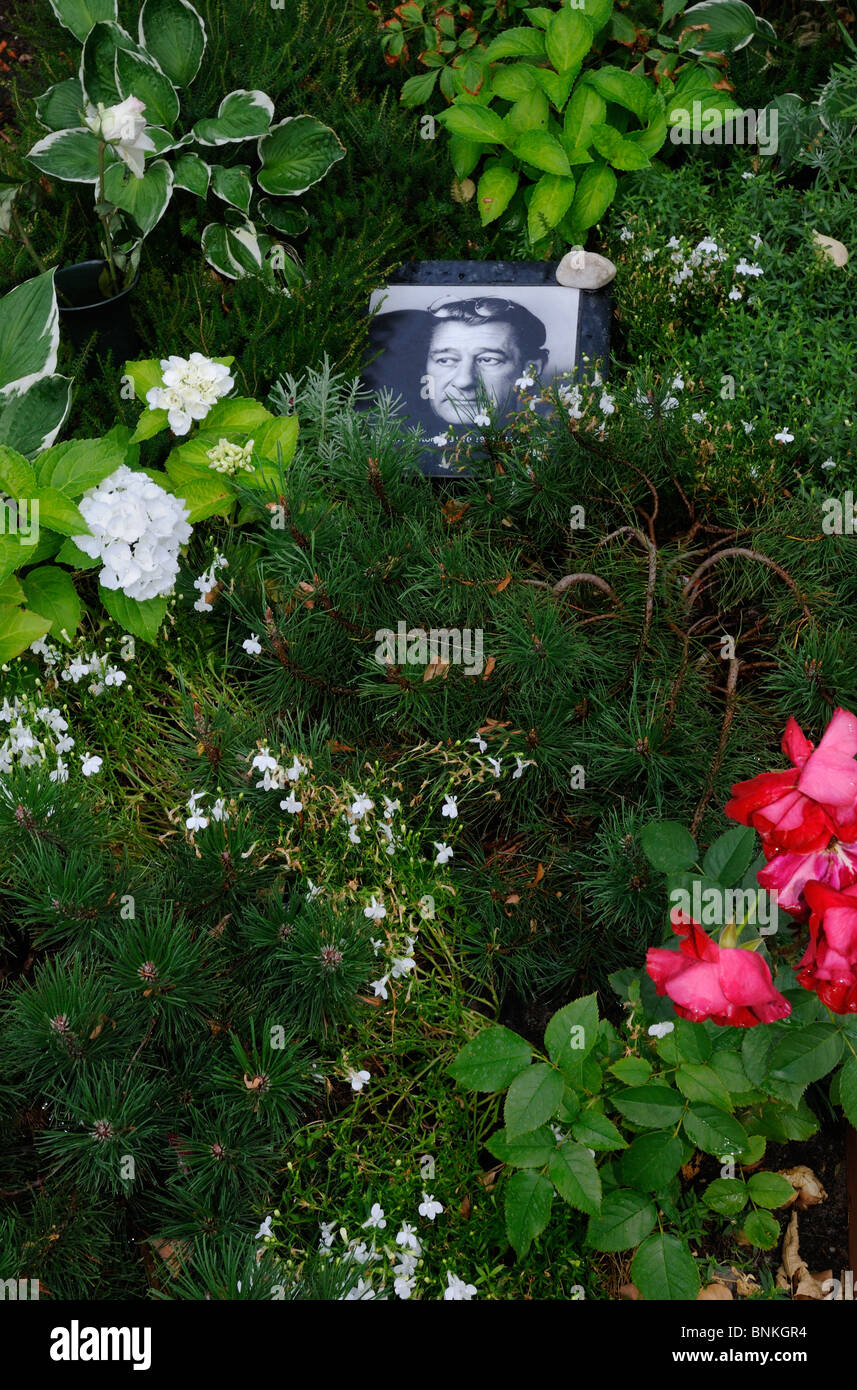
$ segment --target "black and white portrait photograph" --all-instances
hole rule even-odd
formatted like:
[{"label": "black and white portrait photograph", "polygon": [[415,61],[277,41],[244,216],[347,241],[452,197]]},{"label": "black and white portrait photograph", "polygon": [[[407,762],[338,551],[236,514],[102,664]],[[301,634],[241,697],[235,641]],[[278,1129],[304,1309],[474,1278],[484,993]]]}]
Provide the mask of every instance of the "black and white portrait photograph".
[{"label": "black and white portrait photograph", "polygon": [[484,285],[391,284],[371,295],[370,357],[375,357],[362,373],[365,384],[374,391],[386,389],[403,400],[402,412],[408,424],[420,430],[425,472],[440,473],[450,470],[456,445],[478,445],[488,424],[497,426],[531,402],[535,391],[575,372],[579,334],[580,291],[558,285]]}]

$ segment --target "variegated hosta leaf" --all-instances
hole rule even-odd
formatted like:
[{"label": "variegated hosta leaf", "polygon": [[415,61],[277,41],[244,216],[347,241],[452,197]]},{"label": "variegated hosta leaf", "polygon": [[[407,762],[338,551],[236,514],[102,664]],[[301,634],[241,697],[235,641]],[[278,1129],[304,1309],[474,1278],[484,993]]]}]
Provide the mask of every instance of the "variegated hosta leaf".
[{"label": "variegated hosta leaf", "polygon": [[104,190],[106,199],[127,213],[133,220],[144,236],[148,235],[161,219],[171,199],[174,181],[173,171],[166,160],[158,159],[147,164],[143,177],[137,180],[122,162],[110,165],[105,174]]},{"label": "variegated hosta leaf", "polygon": [[132,38],[117,22],[101,22],[95,24],[84,42],[79,73],[82,87],[87,98],[94,106],[100,102],[107,106],[118,104],[122,100],[116,76],[116,54],[119,49],[132,53],[142,52]]},{"label": "variegated hosta leaf", "polygon": [[145,0],[139,18],[139,42],[154,58],[163,72],[176,86],[183,87],[191,83],[199,71],[207,41],[203,20],[189,0]]},{"label": "variegated hosta leaf", "polygon": [[287,236],[298,235],[308,229],[310,217],[304,208],[286,203],[275,201],[267,197],[259,199],[258,210],[259,216],[273,227],[280,233]]},{"label": "variegated hosta leaf", "polygon": [[210,167],[198,156],[192,153],[185,153],[176,160],[173,166],[175,186],[185,189],[203,198],[207,195],[211,174]]},{"label": "variegated hosta leaf", "polygon": [[49,0],[54,13],[61,24],[72,32],[77,40],[82,43],[96,22],[103,21],[115,21],[117,17],[117,0]]},{"label": "variegated hosta leaf", "polygon": [[117,85],[122,99],[133,96],[144,102],[146,119],[149,124],[170,128],[175,124],[181,108],[177,92],[171,81],[161,72],[154,59],[145,52],[130,52],[120,48],[116,50],[115,67]]},{"label": "variegated hosta leaf", "polygon": [[193,128],[194,137],[199,144],[216,146],[258,137],[268,130],[274,114],[274,104],[263,91],[241,89],[227,95],[221,102],[216,117],[200,120]]},{"label": "variegated hosta leaf", "polygon": [[56,367],[59,338],[59,320],[53,270],[23,282],[0,300],[0,395],[14,390],[18,392],[25,390],[36,381],[53,373]]},{"label": "variegated hosta leaf", "polygon": [[220,198],[245,214],[249,213],[252,194],[252,185],[249,166],[243,165],[228,167],[211,165],[212,191]]},{"label": "variegated hosta leaf", "polygon": [[202,233],[202,246],[207,262],[228,279],[239,279],[249,275],[259,278],[271,291],[289,293],[288,287],[302,281],[303,275],[293,249],[278,242],[266,234],[258,232],[253,223],[246,219],[241,225],[236,221],[235,225],[209,224]]},{"label": "variegated hosta leaf", "polygon": [[22,185],[15,181],[0,177],[0,235],[8,235],[11,229],[12,217],[15,201]]},{"label": "variegated hosta leaf", "polygon": [[59,375],[49,375],[41,378],[21,393],[14,389],[6,393],[0,393],[0,442],[31,458],[52,445],[67,417],[70,408],[72,379]]},{"label": "variegated hosta leaf", "polygon": [[96,184],[99,176],[99,141],[91,130],[80,129],[54,131],[32,147],[27,156],[44,174],[67,181]]},{"label": "variegated hosta leaf", "polygon": [[285,119],[272,128],[269,133],[259,140],[258,149],[262,167],[257,177],[258,185],[264,192],[280,196],[294,196],[302,193],[325,176],[333,164],[344,157],[345,149],[333,130],[312,116],[301,115]]},{"label": "variegated hosta leaf", "polygon": [[81,127],[83,123],[83,111],[86,103],[79,77],[67,79],[51,87],[35,100],[37,120],[49,130],[56,131]]}]

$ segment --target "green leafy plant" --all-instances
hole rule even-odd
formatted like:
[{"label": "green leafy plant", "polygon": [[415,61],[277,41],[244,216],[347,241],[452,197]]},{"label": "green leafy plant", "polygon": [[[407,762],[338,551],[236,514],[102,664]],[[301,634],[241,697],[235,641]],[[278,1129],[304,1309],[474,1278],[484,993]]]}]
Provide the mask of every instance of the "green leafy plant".
[{"label": "green leafy plant", "polygon": [[[116,294],[120,269],[126,278],[136,268],[134,244],[149,235],[163,216],[177,187],[205,201],[210,190],[227,207],[222,220],[208,222],[201,234],[202,249],[209,264],[229,279],[258,276],[272,289],[281,289],[300,280],[297,252],[281,238],[301,232],[309,223],[304,209],[287,204],[321,179],[345,151],[332,129],[305,113],[274,122],[274,103],[264,91],[239,89],[226,94],[214,116],[197,121],[183,134],[178,129],[181,107],[179,92],[195,81],[208,40],[203,20],[188,0],[144,0],[139,17],[139,42],[118,24],[114,0],[90,5],[88,0],[56,0],[53,7],[59,19],[83,45],[79,75],[52,86],[36,102],[37,119],[51,132],[32,147],[28,157],[44,175],[94,186],[110,281],[103,288]],[[136,131],[131,147],[140,157],[125,158],[129,145],[118,133],[130,99],[144,103],[146,128]],[[232,161],[233,147],[255,140],[259,159],[256,169]],[[9,207],[15,191],[7,184],[3,201]],[[227,163],[211,162],[215,150],[227,157]]]}]

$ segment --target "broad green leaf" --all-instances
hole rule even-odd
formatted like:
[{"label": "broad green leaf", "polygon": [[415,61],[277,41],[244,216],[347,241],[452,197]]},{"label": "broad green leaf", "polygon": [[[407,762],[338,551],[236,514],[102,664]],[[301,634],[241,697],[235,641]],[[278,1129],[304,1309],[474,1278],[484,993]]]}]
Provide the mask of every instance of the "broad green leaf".
[{"label": "broad green leaf", "polygon": [[706,854],[702,865],[704,873],[727,887],[731,887],[739,882],[755,856],[756,836],[754,829],[743,826],[736,826],[726,831],[711,845]]},{"label": "broad green leaf", "polygon": [[779,1173],[765,1172],[752,1173],[747,1180],[747,1185],[751,1199],[758,1206],[773,1209],[784,1205],[794,1199],[794,1189],[791,1183]]},{"label": "broad green leaf", "polygon": [[174,186],[187,190],[202,198],[207,195],[210,178],[210,167],[198,156],[192,153],[183,153],[175,162],[173,167],[174,177]]},{"label": "broad green leaf", "polygon": [[751,1083],[755,1086],[761,1086],[768,1073],[775,1040],[769,1029],[757,1027],[745,1030],[745,1035],[742,1041],[741,1052],[744,1068]]},{"label": "broad green leaf", "polygon": [[26,602],[24,592],[16,577],[12,573],[0,582],[0,608],[7,607],[11,605],[22,605]]},{"label": "broad green leaf", "polygon": [[767,1211],[753,1210],[749,1214],[744,1224],[743,1232],[752,1245],[762,1249],[773,1249],[779,1241],[779,1224]]},{"label": "broad green leaf", "polygon": [[37,492],[39,507],[40,524],[63,535],[69,536],[90,534],[89,528],[81,512],[66,495],[53,487],[40,485]]},{"label": "broad green leaf", "polygon": [[563,112],[580,68],[579,64],[559,74],[547,67],[538,67],[534,69],[534,73],[536,81],[548,98],[556,112]]},{"label": "broad green leaf", "polygon": [[180,104],[176,89],[147,53],[118,48],[115,57],[115,72],[118,89],[123,100],[135,95],[144,102],[146,118],[149,124],[171,131],[179,116]]},{"label": "broad green leaf", "polygon": [[260,90],[239,89],[229,94],[221,101],[216,117],[200,120],[193,127],[194,140],[204,145],[217,146],[263,136],[269,129],[274,113],[274,105],[269,96]]},{"label": "broad green leaf", "polygon": [[841,1058],[843,1047],[843,1036],[829,1023],[814,1023],[785,1033],[776,1045],[770,1058],[770,1071],[773,1076],[788,1082],[806,1084],[819,1080],[833,1070]]},{"label": "broad green leaf", "polygon": [[582,1114],[579,1120],[572,1125],[572,1133],[575,1140],[588,1148],[605,1151],[627,1148],[627,1143],[613,1122],[599,1110],[587,1109]]},{"label": "broad green leaf", "polygon": [[598,1008],[595,993],[573,1001],[554,1014],[547,1024],[545,1035],[545,1046],[552,1061],[566,1074],[570,1071],[574,1079],[579,1073],[582,1063],[596,1043],[598,1034]]},{"label": "broad green leaf", "polygon": [[530,241],[534,244],[544,238],[546,234],[559,224],[571,205],[575,195],[575,182],[573,177],[545,173],[537,182],[532,192],[528,207],[528,233]]},{"label": "broad green leaf", "polygon": [[145,403],[147,392],[154,388],[163,386],[163,370],[159,359],[146,359],[145,360],[127,361],[124,365],[124,375],[130,379],[135,394],[138,399]]},{"label": "broad green leaf", "polygon": [[300,235],[308,229],[310,222],[309,216],[304,207],[278,202],[263,196],[258,203],[257,214],[258,218],[268,223],[280,233],[287,236]]},{"label": "broad green leaf", "polygon": [[12,498],[29,500],[35,495],[36,483],[36,474],[34,469],[23,455],[5,445],[0,445],[0,491]]},{"label": "broad green leaf", "polygon": [[101,562],[99,558],[91,558],[84,552],[69,538],[65,538],[56,553],[56,559],[59,564],[67,565],[73,569],[85,571],[100,566]]},{"label": "broad green leaf", "polygon": [[607,101],[624,107],[637,116],[641,123],[647,122],[649,115],[649,105],[655,89],[653,84],[642,77],[611,65],[603,65],[588,72],[584,80],[586,84],[592,87]]},{"label": "broad green leaf", "polygon": [[702,1151],[720,1157],[729,1154],[737,1156],[742,1154],[747,1145],[748,1137],[745,1129],[734,1117],[711,1105],[700,1103],[691,1107],[683,1119],[684,1128],[690,1140]]},{"label": "broad green leaf", "polygon": [[614,172],[607,164],[594,163],[579,174],[574,198],[569,215],[580,235],[601,220],[606,210],[612,202],[617,188],[617,180]]},{"label": "broad green leaf", "polygon": [[39,486],[50,486],[62,492],[72,501],[77,501],[85,491],[95,487],[125,462],[128,447],[115,439],[74,440],[57,445],[43,453],[38,459],[37,476]]},{"label": "broad green leaf", "polygon": [[105,176],[105,197],[131,216],[143,235],[147,236],[160,221],[171,199],[174,181],[173,170],[165,159],[156,159],[147,165],[142,178],[136,178],[122,161],[108,167]]},{"label": "broad green leaf", "polygon": [[132,443],[140,442],[153,437],[168,427],[168,414],[167,410],[160,408],[156,409],[148,409],[141,415],[132,438]]},{"label": "broad green leaf", "polygon": [[704,1024],[691,1022],[684,1019],[677,1019],[673,1036],[675,1040],[680,1060],[685,1062],[696,1063],[706,1062],[712,1054],[712,1043]]},{"label": "broad green leaf", "polygon": [[755,1090],[743,1066],[740,1054],[726,1050],[714,1052],[710,1063],[711,1067],[732,1096],[740,1096]]},{"label": "broad green leaf", "polygon": [[726,1087],[712,1067],[700,1064],[686,1064],[679,1067],[676,1073],[675,1082],[682,1094],[692,1101],[705,1101],[731,1113],[733,1106],[732,1100]]},{"label": "broad green leaf", "polygon": [[407,79],[401,88],[400,101],[402,105],[408,108],[423,105],[431,97],[438,78],[438,71],[435,70],[415,75]]},{"label": "broad green leaf", "polygon": [[534,68],[528,64],[517,64],[513,65],[496,65],[491,74],[492,92],[504,100],[517,101],[535,89],[537,84]]},{"label": "broad green leaf", "polygon": [[839,1079],[839,1091],[840,1101],[846,1117],[852,1126],[857,1127],[857,1058],[852,1053],[848,1057],[838,1075]]},{"label": "broad green leaf", "polygon": [[459,180],[468,177],[473,171],[484,153],[483,142],[479,141],[469,140],[459,135],[451,134],[449,140],[449,153],[454,173]]},{"label": "broad green leaf", "polygon": [[553,1200],[554,1188],[550,1181],[542,1175],[533,1172],[523,1171],[514,1174],[506,1185],[505,1196],[506,1227],[509,1240],[518,1257],[522,1258],[527,1252],[532,1242],[545,1228],[549,1219]]},{"label": "broad green leaf", "polygon": [[184,483],[175,493],[184,501],[188,511],[187,521],[193,524],[218,514],[227,516],[234,503],[235,496],[224,476],[212,471],[209,477]]},{"label": "broad green leaf", "polygon": [[504,1115],[507,1135],[512,1139],[523,1133],[530,1132],[537,1129],[553,1115],[562,1097],[565,1083],[560,1073],[553,1067],[544,1063],[537,1063],[520,1072],[511,1082],[504,1102]]},{"label": "broad green leaf", "polygon": [[545,52],[545,39],[543,34],[537,30],[524,27],[514,27],[501,32],[488,46],[485,56],[486,60],[491,63],[504,58],[513,57],[543,56]]},{"label": "broad green leaf", "polygon": [[83,110],[86,104],[80,80],[76,77],[67,79],[56,84],[36,98],[35,105],[37,118],[41,124],[52,131],[57,131],[83,127]]},{"label": "broad green leaf", "polygon": [[80,600],[71,577],[66,571],[53,563],[30,570],[21,580],[27,603],[32,611],[49,620],[51,637],[61,639],[64,631],[70,641],[79,627],[82,612]]},{"label": "broad green leaf", "polygon": [[586,16],[590,21],[596,34],[610,19],[613,12],[613,0],[584,0],[583,9]]},{"label": "broad green leaf", "polygon": [[793,1140],[804,1141],[816,1133],[819,1127],[818,1121],[803,1099],[795,1109],[790,1109],[779,1101],[762,1106],[760,1113],[753,1121],[754,1129],[771,1141],[781,1143]]},{"label": "broad green leaf", "polygon": [[52,374],[56,366],[59,337],[58,311],[54,287],[53,270],[25,281],[0,299],[0,393],[22,392],[41,378]]},{"label": "broad green leaf", "polygon": [[633,1056],[627,1056],[619,1059],[607,1069],[626,1085],[631,1087],[644,1085],[651,1074],[652,1070],[651,1064],[645,1059]]},{"label": "broad green leaf", "polygon": [[574,91],[565,110],[564,121],[564,133],[568,143],[573,147],[584,147],[590,143],[592,126],[603,122],[606,115],[606,102],[593,87],[580,83]]},{"label": "broad green leaf", "polygon": [[48,0],[55,15],[62,25],[73,33],[74,37],[81,43],[85,40],[93,25],[100,21],[115,21],[117,17],[117,0]]},{"label": "broad green leaf", "polygon": [[206,432],[218,430],[252,432],[257,428],[269,425],[275,417],[262,404],[251,398],[233,397],[219,400],[212,406],[203,423]]},{"label": "broad green leaf", "polygon": [[203,21],[189,0],[145,0],[139,16],[139,37],[141,45],[153,56],[161,69],[175,86],[184,87],[191,83],[199,70],[206,45],[206,33]]},{"label": "broad green leaf", "polygon": [[677,1124],[681,1118],[684,1106],[680,1095],[671,1086],[654,1084],[650,1086],[636,1087],[615,1093],[611,1098],[614,1105],[630,1122],[649,1128],[659,1128]]},{"label": "broad green leaf", "polygon": [[[677,873],[687,869],[696,862],[698,855],[697,847],[693,838],[684,826],[675,821],[648,822],[641,832],[641,846],[646,857],[655,868],[667,873]],[[601,128],[595,125],[593,129]]]},{"label": "broad green leaf", "polygon": [[298,437],[298,416],[277,417],[260,426],[253,426],[255,453],[259,458],[278,467],[280,463],[286,467],[293,459]]},{"label": "broad green leaf", "polygon": [[629,1189],[620,1188],[609,1191],[603,1196],[600,1214],[591,1218],[587,1232],[587,1243],[599,1251],[614,1252],[636,1247],[649,1234],[657,1219],[656,1207],[645,1195]]},{"label": "broad green leaf", "polygon": [[747,1203],[748,1193],[746,1183],[741,1178],[719,1178],[710,1183],[702,1194],[704,1203],[711,1209],[726,1217],[733,1217],[743,1210]]},{"label": "broad green leaf", "polygon": [[594,35],[592,23],[580,10],[563,7],[552,19],[545,33],[545,49],[547,56],[554,67],[559,73],[579,65],[591,47]]},{"label": "broad green leaf", "polygon": [[227,167],[212,164],[211,168],[212,180],[212,191],[225,202],[237,208],[245,214],[249,213],[253,189],[248,165],[238,165]]},{"label": "broad green leaf", "polygon": [[687,1301],[696,1299],[700,1289],[700,1280],[698,1268],[685,1242],[672,1235],[657,1233],[645,1240],[635,1254],[631,1267],[631,1277],[643,1298],[648,1302],[659,1300]]},{"label": "broad green leaf", "polygon": [[263,165],[257,176],[258,187],[264,192],[279,196],[298,196],[324,177],[335,163],[345,156],[345,148],[333,130],[312,116],[302,115],[283,120],[258,142],[258,152]]},{"label": "broad green leaf", "polygon": [[35,641],[48,634],[51,624],[50,619],[13,605],[0,605],[0,664],[6,663],[22,653]]},{"label": "broad green leaf", "polygon": [[548,123],[549,109],[547,97],[541,88],[526,93],[515,102],[505,118],[506,125],[510,131],[522,134],[529,131],[546,129]]},{"label": "broad green leaf", "polygon": [[498,1160],[512,1167],[523,1168],[541,1168],[546,1164],[555,1148],[557,1142],[550,1128],[545,1125],[535,1131],[510,1139],[505,1130],[496,1131],[486,1142],[487,1149]]},{"label": "broad green leaf", "polygon": [[554,136],[545,131],[530,131],[513,138],[511,145],[512,152],[524,162],[551,174],[569,177],[571,168],[568,157],[560,141]]},{"label": "broad green leaf", "polygon": [[107,613],[126,631],[150,643],[154,643],[166,615],[167,607],[167,597],[162,597],[139,601],[128,598],[121,590],[110,590],[99,584],[99,597]]},{"label": "broad green leaf", "polygon": [[489,1092],[504,1090],[519,1072],[531,1065],[532,1053],[529,1044],[517,1034],[502,1026],[494,1026],[482,1031],[462,1049],[449,1068],[449,1074],[466,1089]]},{"label": "broad green leaf", "polygon": [[596,1165],[588,1149],[578,1144],[566,1141],[553,1150],[549,1159],[548,1174],[561,1198],[568,1204],[590,1216],[596,1215],[600,1209],[602,1195],[601,1182]]},{"label": "broad green leaf", "polygon": [[507,143],[509,133],[503,119],[494,111],[477,101],[460,97],[449,109],[438,114],[437,118],[453,136],[458,136],[471,143],[484,144]]},{"label": "broad green leaf", "polygon": [[143,50],[119,24],[114,22],[98,22],[92,29],[84,42],[81,60],[80,74],[84,92],[93,106],[102,103],[106,106],[117,104],[121,99],[116,73],[116,61],[118,49],[141,56]]},{"label": "broad green leaf", "polygon": [[72,379],[58,375],[48,375],[40,378],[22,392],[14,388],[4,395],[0,392],[0,442],[7,444],[32,459],[54,442],[70,410]]},{"label": "broad green leaf", "polygon": [[650,166],[650,159],[642,150],[610,125],[602,124],[592,126],[591,139],[596,149],[613,167],[622,171],[633,171]]},{"label": "broad green leaf", "polygon": [[624,1183],[631,1187],[648,1192],[658,1192],[667,1186],[668,1182],[681,1168],[683,1157],[683,1144],[679,1137],[667,1132],[662,1131],[637,1136],[620,1158],[620,1167]]}]

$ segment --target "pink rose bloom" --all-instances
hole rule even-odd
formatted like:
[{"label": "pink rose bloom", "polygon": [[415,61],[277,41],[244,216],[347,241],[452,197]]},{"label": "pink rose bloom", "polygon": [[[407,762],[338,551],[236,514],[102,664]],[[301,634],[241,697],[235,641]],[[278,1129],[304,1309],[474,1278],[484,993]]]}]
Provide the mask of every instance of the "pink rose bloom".
[{"label": "pink rose bloom", "polygon": [[679,1016],[693,1022],[710,1019],[718,1026],[750,1027],[787,1017],[791,1011],[790,1003],[774,988],[768,965],[755,952],[737,947],[722,947],[711,940],[697,923],[674,908],[671,917],[674,932],[683,938],[678,952],[662,948],[650,948],[647,953],[646,967],[659,995],[669,995]]},{"label": "pink rose bloom", "polygon": [[757,875],[760,886],[767,890],[776,892],[778,906],[799,920],[804,921],[808,918],[810,910],[804,895],[805,886],[812,879],[841,891],[857,882],[857,843],[843,844],[834,839],[826,849],[804,852],[787,852],[775,854]]},{"label": "pink rose bloom", "polygon": [[806,897],[811,909],[809,925],[810,941],[805,954],[799,965],[797,978],[802,986],[815,992],[827,1007],[840,1014],[857,1012],[857,884],[841,891],[820,882],[809,882],[806,887]]},{"label": "pink rose bloom", "polygon": [[732,799],[726,804],[726,814],[740,823],[754,828],[761,835],[764,854],[769,858],[782,851],[806,852],[825,849],[835,837],[850,844],[857,839],[857,716],[837,707],[817,748],[805,737],[794,719],[789,718],[781,746],[794,768],[785,771],[766,773],[732,787]]}]

